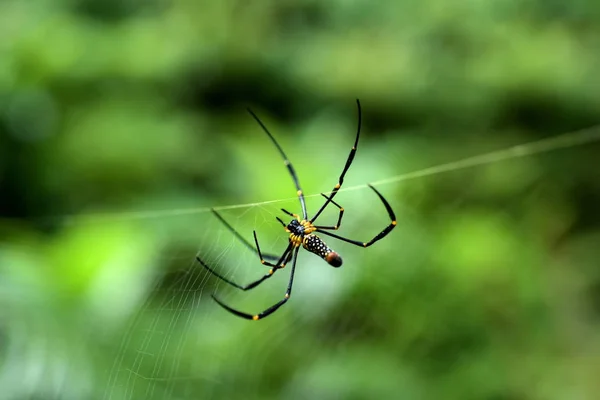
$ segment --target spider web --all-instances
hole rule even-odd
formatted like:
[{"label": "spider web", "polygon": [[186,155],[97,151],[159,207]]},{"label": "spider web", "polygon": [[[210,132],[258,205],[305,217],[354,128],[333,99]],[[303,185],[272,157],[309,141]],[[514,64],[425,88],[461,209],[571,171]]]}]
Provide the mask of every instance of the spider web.
[{"label": "spider web", "polygon": [[[304,300],[282,323],[275,321],[249,329],[245,320],[238,320],[215,305],[208,295],[215,290],[224,301],[248,312],[256,312],[266,308],[281,299],[289,278],[289,267],[276,274],[258,289],[246,293],[233,289],[221,281],[212,277],[189,255],[179,255],[166,260],[166,264],[183,266],[160,277],[148,297],[124,332],[111,369],[107,373],[107,384],[103,399],[120,399],[211,398],[211,387],[228,385],[221,377],[228,374],[223,369],[235,359],[237,365],[253,365],[260,370],[264,357],[255,358],[254,354],[269,351],[269,345],[285,340],[292,325],[301,326],[303,318],[317,318],[326,312],[338,291],[357,276],[350,271],[342,275],[308,253],[300,252],[293,296]],[[259,263],[258,256],[249,250],[210,213],[203,213],[194,225],[203,227],[198,254],[214,268],[229,278],[243,285],[263,275],[269,269]],[[279,207],[297,209],[297,199],[269,205],[258,205],[221,211],[223,216],[248,240],[253,241],[251,231],[256,228],[262,251],[280,255],[287,244],[287,237],[281,234],[281,226],[274,216],[282,216]],[[345,216],[344,224],[351,230],[360,225],[372,228],[363,219]],[[251,350],[248,355],[248,348],[231,349],[231,342],[238,340],[242,331]],[[335,221],[337,210],[333,207],[323,214],[320,221]],[[307,201],[308,208],[314,210],[322,201],[312,198]],[[375,220],[385,223],[385,214]],[[198,355],[193,357],[187,349],[193,349]],[[357,202],[347,201],[351,208]],[[177,216],[172,219],[189,218]]]},{"label": "spider web", "polygon": [[[308,252],[300,251],[292,299],[277,315],[255,323],[236,318],[219,307],[209,298],[214,290],[226,303],[246,312],[258,312],[280,300],[289,277],[289,268],[280,272],[259,288],[243,293],[210,276],[186,250],[165,256],[160,264],[173,266],[159,274],[144,300],[115,337],[106,356],[113,361],[100,384],[99,398],[106,400],[125,399],[186,399],[211,398],[227,394],[227,398],[253,398],[251,394],[264,392],[258,371],[286,368],[296,355],[293,343],[319,341],[305,321],[322,319],[334,305],[337,293],[356,284],[366,272],[360,270],[363,264],[378,265],[363,249],[329,239],[328,244],[344,255],[345,267],[336,271]],[[133,220],[143,225],[158,224],[163,230],[184,229],[197,252],[211,267],[242,285],[260,277],[267,269],[258,262],[258,257],[250,251],[213,216],[208,208],[201,208],[71,217],[70,223],[108,223],[115,220]],[[372,182],[386,196],[405,180],[405,186],[418,185],[422,179],[442,174],[460,175],[467,168],[487,166],[498,163],[528,163],[533,155],[579,146],[599,146],[593,142],[600,141],[600,127],[595,127],[527,144],[523,144],[382,179]],[[257,230],[262,251],[279,255],[288,241],[275,217],[286,219],[278,209],[299,210],[296,197],[216,207],[227,221],[252,244],[252,230]],[[341,235],[365,241],[388,223],[384,208],[375,202],[361,175],[351,173],[336,200],[346,208]],[[393,201],[399,224],[393,233],[406,251],[416,252],[416,238],[427,234],[417,230],[410,207]],[[328,368],[321,365],[294,380],[280,391],[311,396],[312,391],[300,382],[315,382],[315,376]],[[309,214],[318,208],[322,201],[318,192],[306,195]],[[335,329],[354,331],[361,334],[352,323],[342,318]],[[319,221],[336,221],[337,210],[330,206]],[[397,245],[385,240],[376,245],[391,253],[398,253]],[[400,268],[408,277],[418,266],[397,264],[387,267]],[[286,342],[289,360],[282,360],[279,351]],[[380,283],[389,278],[384,269],[379,268]],[[235,379],[241,372],[231,369],[232,365],[243,370],[244,381]],[[394,287],[387,281],[381,285],[387,290]]]}]

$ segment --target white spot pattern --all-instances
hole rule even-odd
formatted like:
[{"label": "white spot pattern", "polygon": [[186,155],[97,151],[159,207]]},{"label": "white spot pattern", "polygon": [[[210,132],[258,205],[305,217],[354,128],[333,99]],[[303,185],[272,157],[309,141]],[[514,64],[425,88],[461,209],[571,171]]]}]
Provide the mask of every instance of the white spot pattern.
[{"label": "white spot pattern", "polygon": [[315,254],[324,259],[326,258],[328,254],[334,251],[326,245],[319,237],[313,234],[309,234],[304,237],[303,242],[303,247],[307,250]]}]

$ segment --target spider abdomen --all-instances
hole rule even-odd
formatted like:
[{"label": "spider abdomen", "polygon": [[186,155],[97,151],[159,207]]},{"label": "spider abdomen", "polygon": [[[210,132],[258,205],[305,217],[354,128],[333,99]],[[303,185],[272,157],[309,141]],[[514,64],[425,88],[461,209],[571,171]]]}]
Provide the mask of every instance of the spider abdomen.
[{"label": "spider abdomen", "polygon": [[337,252],[334,251],[330,248],[317,236],[313,234],[309,234],[304,236],[302,243],[304,248],[312,253],[317,255],[325,260],[329,264],[334,267],[340,267],[342,264],[342,259]]}]

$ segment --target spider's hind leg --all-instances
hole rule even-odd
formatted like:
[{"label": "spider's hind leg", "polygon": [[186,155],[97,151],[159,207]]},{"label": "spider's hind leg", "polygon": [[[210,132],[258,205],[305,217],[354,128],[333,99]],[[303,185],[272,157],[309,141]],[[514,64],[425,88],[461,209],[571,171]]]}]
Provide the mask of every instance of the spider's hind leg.
[{"label": "spider's hind leg", "polygon": [[356,245],[362,247],[368,247],[385,237],[390,231],[396,227],[397,223],[395,214],[393,210],[390,205],[380,192],[371,185],[368,185],[377,195],[384,205],[388,213],[389,217],[391,221],[380,233],[367,242],[363,242],[346,238],[323,230],[319,231],[323,234],[333,237],[342,241]]},{"label": "spider's hind leg", "polygon": [[322,193],[320,194],[339,209],[339,214],[337,223],[333,226],[323,226],[315,225],[315,228],[323,230],[323,229],[328,230],[337,230],[340,228],[342,219],[344,212],[344,208],[325,194]]}]

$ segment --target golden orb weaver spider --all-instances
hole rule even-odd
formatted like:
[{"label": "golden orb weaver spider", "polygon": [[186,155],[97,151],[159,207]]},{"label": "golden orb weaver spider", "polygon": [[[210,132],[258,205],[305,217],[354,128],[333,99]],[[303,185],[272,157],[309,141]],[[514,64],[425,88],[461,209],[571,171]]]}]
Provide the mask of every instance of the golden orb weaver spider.
[{"label": "golden orb weaver spider", "polygon": [[[323,234],[351,244],[366,248],[385,237],[397,224],[395,214],[386,199],[373,186],[368,185],[376,194],[384,205],[391,220],[390,224],[368,242],[363,242],[342,237],[327,231],[339,229],[345,209],[337,203],[333,199],[343,184],[343,180],[356,154],[361,128],[361,106],[357,98],[358,118],[358,126],[354,145],[351,150],[341,175],[329,196],[320,193],[326,199],[324,203],[312,218],[308,219],[304,196],[297,176],[293,166],[279,144],[261,121],[251,109],[247,110],[266,133],[281,155],[296,187],[299,200],[302,210],[302,218],[297,214],[281,209],[285,213],[294,218],[288,225],[281,218],[275,217],[289,234],[289,243],[281,256],[262,254],[255,230],[253,232],[256,249],[236,231],[216,210],[212,210],[216,217],[247,247],[258,254],[261,263],[270,267],[269,271],[259,279],[246,285],[240,285],[228,279],[211,269],[200,257],[196,257],[197,261],[212,274],[232,286],[244,291],[253,289],[272,276],[276,271],[285,267],[288,262],[292,261],[292,266],[289,282],[283,299],[265,310],[257,314],[250,314],[236,310],[223,302],[213,294],[212,298],[224,309],[237,316],[250,320],[259,320],[273,313],[289,300],[292,290],[298,252],[301,246],[322,258],[330,265],[336,268],[342,266],[342,259],[339,254],[327,246],[318,236],[312,233],[317,231]],[[337,225],[329,226],[313,225],[316,220],[330,203],[339,209]]]}]

